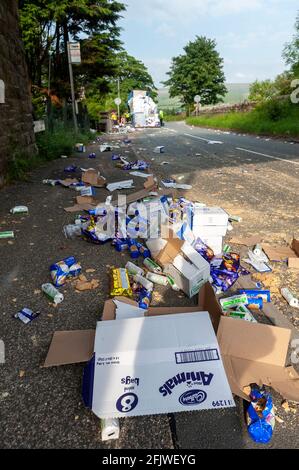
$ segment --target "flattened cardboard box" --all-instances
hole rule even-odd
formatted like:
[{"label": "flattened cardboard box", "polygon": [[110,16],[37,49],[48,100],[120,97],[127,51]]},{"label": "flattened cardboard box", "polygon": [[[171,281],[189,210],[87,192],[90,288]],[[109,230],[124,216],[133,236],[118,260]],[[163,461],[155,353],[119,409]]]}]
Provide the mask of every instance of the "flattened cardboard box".
[{"label": "flattened cardboard box", "polygon": [[285,398],[291,401],[299,402],[299,376],[293,367],[285,367],[291,334],[291,330],[260,324],[249,323],[234,319],[222,317],[220,323],[218,333],[218,339],[223,358],[225,368],[232,391],[237,395],[248,401],[248,396],[243,393],[244,387],[254,383],[271,386]]},{"label": "flattened cardboard box", "polygon": [[[144,315],[149,316],[156,316],[180,313],[193,313],[200,310],[209,312],[214,329],[218,334],[218,339],[221,352],[228,379],[233,392],[240,397],[248,401],[248,396],[244,395],[243,388],[253,383],[261,383],[265,380],[282,394],[283,398],[299,402],[299,375],[293,368],[285,367],[286,359],[284,352],[288,349],[291,330],[258,324],[254,325],[240,320],[223,317],[221,308],[211,285],[207,283],[200,291],[198,301],[198,307],[181,308],[165,307],[151,308]],[[95,331],[84,330],[79,332],[56,332],[53,337],[50,349],[44,366],[48,367],[88,362],[92,357],[94,349],[94,343]],[[105,302],[103,320],[114,321],[116,308],[112,300]],[[266,365],[261,361],[263,357],[260,349],[264,347],[273,350],[272,363],[267,361]],[[241,334],[250,337],[250,341],[240,342]],[[125,298],[118,298],[118,300],[130,302],[137,307],[137,303]],[[269,334],[270,327],[270,337],[265,347],[264,336]],[[278,341],[274,341],[271,329],[274,329],[274,335],[278,334]],[[277,354],[284,355],[277,363]],[[279,380],[274,381],[272,377],[276,378],[278,373]],[[257,337],[261,347],[257,348]],[[51,355],[54,350],[55,358]],[[236,363],[237,369],[232,368]]]},{"label": "flattened cardboard box", "polygon": [[223,366],[217,340],[209,316],[207,312],[192,313],[102,322],[98,323],[95,342],[95,357],[86,370],[84,381],[85,390],[84,401],[99,418],[118,418],[234,407],[235,405]]}]

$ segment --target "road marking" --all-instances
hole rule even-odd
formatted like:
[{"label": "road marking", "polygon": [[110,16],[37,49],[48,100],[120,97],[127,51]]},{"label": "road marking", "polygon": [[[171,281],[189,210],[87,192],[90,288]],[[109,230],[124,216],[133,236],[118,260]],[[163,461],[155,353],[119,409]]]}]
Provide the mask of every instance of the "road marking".
[{"label": "road marking", "polygon": [[209,144],[223,144],[223,142],[211,140],[212,139],[207,139],[190,134],[186,133],[183,135],[186,136],[196,139],[204,141],[208,143]]},{"label": "road marking", "polygon": [[268,158],[285,162],[291,163],[297,165],[299,165],[299,162],[297,162],[289,160],[282,158],[277,157],[266,154],[261,153],[246,149],[242,148],[236,148],[237,150],[242,151],[253,154],[261,156]]},{"label": "road marking", "polygon": [[173,132],[175,133],[179,133],[177,132],[179,131],[171,129],[167,128],[163,130]]}]

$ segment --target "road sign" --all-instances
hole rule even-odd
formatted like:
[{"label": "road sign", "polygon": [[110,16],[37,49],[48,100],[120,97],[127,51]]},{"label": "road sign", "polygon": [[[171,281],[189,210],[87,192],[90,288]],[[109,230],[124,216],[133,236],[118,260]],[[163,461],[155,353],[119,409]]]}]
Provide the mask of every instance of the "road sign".
[{"label": "road sign", "polygon": [[201,99],[202,98],[198,95],[197,94],[194,98],[194,102],[196,103],[200,103]]},{"label": "road sign", "polygon": [[71,64],[81,64],[81,54],[80,43],[78,42],[70,42],[69,45],[70,56]]},{"label": "road sign", "polygon": [[116,98],[114,101],[117,106],[120,106],[122,102],[121,98]]}]

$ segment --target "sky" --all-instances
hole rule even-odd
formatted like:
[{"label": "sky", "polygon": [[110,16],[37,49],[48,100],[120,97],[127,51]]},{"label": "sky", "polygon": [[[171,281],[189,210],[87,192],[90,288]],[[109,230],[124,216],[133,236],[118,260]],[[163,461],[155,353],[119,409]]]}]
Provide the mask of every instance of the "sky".
[{"label": "sky", "polygon": [[250,83],[257,79],[261,80],[274,77],[286,69],[282,55],[282,51],[285,43],[290,41],[295,31],[294,27],[299,5],[298,0],[123,0],[127,6],[127,10],[121,22],[122,32],[122,38],[128,53],[143,61],[148,68],[154,79],[156,86],[160,87],[163,80],[168,79],[166,74],[170,67],[172,57],[180,55],[187,43],[202,35],[216,40],[218,50],[224,61],[224,69],[227,83]]}]

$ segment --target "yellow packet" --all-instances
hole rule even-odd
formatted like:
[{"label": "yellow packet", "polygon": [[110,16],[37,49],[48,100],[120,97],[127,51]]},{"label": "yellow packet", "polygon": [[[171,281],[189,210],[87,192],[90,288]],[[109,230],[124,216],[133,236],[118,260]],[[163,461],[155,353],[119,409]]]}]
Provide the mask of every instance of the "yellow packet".
[{"label": "yellow packet", "polygon": [[132,298],[133,297],[133,293],[130,284],[129,277],[127,269],[123,268],[118,268],[120,269],[112,269],[112,288],[110,294],[113,297],[119,296],[123,296]]}]

